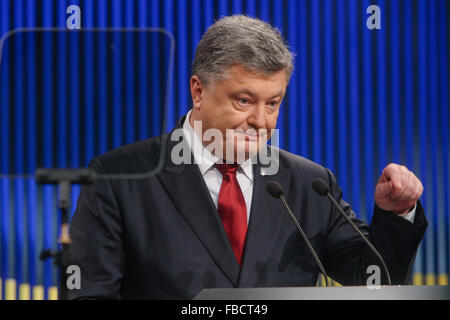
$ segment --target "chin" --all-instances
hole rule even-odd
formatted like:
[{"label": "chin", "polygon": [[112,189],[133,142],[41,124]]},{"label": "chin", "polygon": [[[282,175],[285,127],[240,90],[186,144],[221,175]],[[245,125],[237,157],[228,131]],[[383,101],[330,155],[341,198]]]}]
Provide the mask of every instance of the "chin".
[{"label": "chin", "polygon": [[236,159],[239,160],[245,159],[246,160],[253,157],[257,155],[262,145],[258,147],[258,142],[256,141],[246,141],[245,143],[245,147],[237,148],[235,150]]},{"label": "chin", "polygon": [[[259,137],[257,139],[253,139],[238,137],[234,136],[234,144],[232,148],[233,150],[233,154],[227,154],[225,148],[224,150],[225,158],[227,162],[242,163],[258,154],[260,149],[266,144],[266,140]],[[223,143],[227,144],[226,141]],[[228,146],[231,147],[231,145]]]}]

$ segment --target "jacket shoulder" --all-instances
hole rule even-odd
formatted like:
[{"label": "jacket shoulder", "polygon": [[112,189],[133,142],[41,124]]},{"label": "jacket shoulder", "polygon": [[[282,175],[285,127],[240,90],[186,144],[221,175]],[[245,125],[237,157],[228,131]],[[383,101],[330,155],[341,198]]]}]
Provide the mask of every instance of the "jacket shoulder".
[{"label": "jacket shoulder", "polygon": [[325,167],[306,158],[292,153],[285,150],[279,149],[279,156],[280,168],[285,168],[291,170],[293,173],[301,178],[311,177],[313,179],[317,178],[321,178],[328,182],[329,178],[329,174],[332,173]]}]

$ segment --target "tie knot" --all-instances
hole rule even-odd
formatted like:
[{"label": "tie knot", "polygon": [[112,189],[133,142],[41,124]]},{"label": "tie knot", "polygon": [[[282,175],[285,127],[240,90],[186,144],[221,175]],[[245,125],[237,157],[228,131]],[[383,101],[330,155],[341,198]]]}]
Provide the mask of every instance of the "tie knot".
[{"label": "tie knot", "polygon": [[236,174],[236,172],[239,166],[238,164],[215,164],[215,167],[219,170],[222,175],[223,176],[229,173],[232,174]]}]

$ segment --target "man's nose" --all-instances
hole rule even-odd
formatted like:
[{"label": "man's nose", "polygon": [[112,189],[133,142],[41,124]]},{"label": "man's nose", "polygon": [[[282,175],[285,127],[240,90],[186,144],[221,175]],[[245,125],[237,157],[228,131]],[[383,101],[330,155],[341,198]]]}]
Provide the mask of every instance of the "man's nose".
[{"label": "man's nose", "polygon": [[265,126],[265,112],[264,107],[265,107],[264,103],[260,103],[262,104],[255,105],[255,106],[252,111],[247,120],[248,124],[254,127],[255,128],[264,128]]}]

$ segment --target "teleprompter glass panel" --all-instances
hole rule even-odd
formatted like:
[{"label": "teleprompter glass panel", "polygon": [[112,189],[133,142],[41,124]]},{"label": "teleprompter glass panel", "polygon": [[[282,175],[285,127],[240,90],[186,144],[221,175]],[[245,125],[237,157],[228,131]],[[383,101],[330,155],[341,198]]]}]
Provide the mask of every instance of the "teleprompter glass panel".
[{"label": "teleprompter glass panel", "polygon": [[[0,154],[0,175],[17,177],[21,175],[34,176],[38,168],[65,168],[74,169],[86,167],[92,158],[128,144],[164,134],[166,109],[169,92],[169,83],[173,65],[174,40],[169,33],[161,29],[86,29],[76,30],[39,28],[15,30],[5,35],[1,41],[0,80]],[[157,161],[144,168],[132,168],[132,173],[120,166],[105,174],[112,179],[126,179],[128,173],[132,174],[131,178],[146,177],[155,173],[161,168],[165,147],[164,143],[158,154]]]}]

